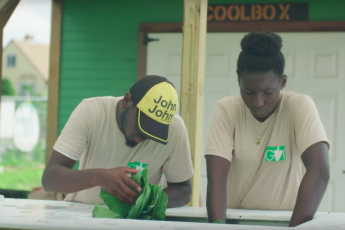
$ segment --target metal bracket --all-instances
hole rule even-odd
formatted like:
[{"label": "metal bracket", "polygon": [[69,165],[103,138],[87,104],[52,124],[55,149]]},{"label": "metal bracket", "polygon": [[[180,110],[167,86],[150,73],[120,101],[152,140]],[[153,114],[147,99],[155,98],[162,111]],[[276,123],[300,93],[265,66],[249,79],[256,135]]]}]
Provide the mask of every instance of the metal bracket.
[{"label": "metal bracket", "polygon": [[159,39],[152,38],[148,37],[148,35],[146,32],[144,36],[144,42],[143,43],[146,47],[148,43],[151,42],[155,41],[159,41]]}]

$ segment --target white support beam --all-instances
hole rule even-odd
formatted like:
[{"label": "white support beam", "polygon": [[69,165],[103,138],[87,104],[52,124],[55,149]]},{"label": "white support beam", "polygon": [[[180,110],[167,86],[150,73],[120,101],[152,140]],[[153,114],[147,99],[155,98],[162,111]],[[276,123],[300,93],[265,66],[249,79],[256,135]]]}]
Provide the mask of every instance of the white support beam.
[{"label": "white support beam", "polygon": [[202,130],[203,108],[204,82],[205,60],[206,37],[207,15],[207,0],[184,0],[183,36],[182,64],[181,83],[181,114],[187,128],[189,136],[192,160],[194,169],[194,175],[192,179],[192,198],[189,205],[195,207],[199,206],[200,188],[200,170],[201,158]]}]

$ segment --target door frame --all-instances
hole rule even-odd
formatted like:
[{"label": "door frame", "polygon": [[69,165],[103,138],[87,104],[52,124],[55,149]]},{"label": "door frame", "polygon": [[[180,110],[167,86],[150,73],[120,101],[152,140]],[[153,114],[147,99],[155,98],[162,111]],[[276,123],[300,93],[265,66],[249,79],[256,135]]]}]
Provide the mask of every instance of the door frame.
[{"label": "door frame", "polygon": [[[345,32],[345,21],[294,21],[292,22],[211,22],[207,23],[207,32],[247,32],[254,31],[271,30],[275,32]],[[182,32],[183,28],[183,22],[179,23],[141,23],[139,29],[138,49],[137,62],[137,79],[143,78],[146,74],[147,56],[147,46],[145,42],[148,33],[175,33]]]}]

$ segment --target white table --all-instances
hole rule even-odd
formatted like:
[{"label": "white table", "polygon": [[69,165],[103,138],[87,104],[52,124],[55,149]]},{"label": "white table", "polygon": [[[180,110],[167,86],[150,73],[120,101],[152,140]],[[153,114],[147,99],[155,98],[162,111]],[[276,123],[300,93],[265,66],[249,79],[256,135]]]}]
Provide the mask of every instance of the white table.
[{"label": "white table", "polygon": [[[147,230],[158,229],[168,230],[207,229],[218,230],[225,229],[229,230],[238,229],[244,230],[251,229],[258,230],[269,229],[289,229],[284,227],[251,226],[243,225],[198,223],[169,221],[153,221],[93,218],[91,213],[93,209],[93,205],[59,201],[34,200],[18,199],[6,199],[0,196],[0,229],[35,229],[64,230],[69,229],[73,230],[92,229],[122,229],[126,230],[133,229]],[[289,221],[292,212],[272,211],[236,210],[229,209],[227,212],[227,219],[241,220],[243,219],[250,220]],[[313,220],[296,228],[303,230],[320,229],[345,229],[345,214],[339,213],[318,213]],[[183,208],[168,209],[166,215],[170,216],[207,218],[206,208],[199,208],[181,207]]]}]

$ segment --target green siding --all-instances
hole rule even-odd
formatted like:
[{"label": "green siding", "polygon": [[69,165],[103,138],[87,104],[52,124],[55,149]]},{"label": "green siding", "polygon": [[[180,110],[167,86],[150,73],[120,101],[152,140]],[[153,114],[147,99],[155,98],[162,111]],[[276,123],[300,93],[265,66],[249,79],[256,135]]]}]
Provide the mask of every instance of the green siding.
[{"label": "green siding", "polygon": [[[73,110],[83,98],[112,95],[120,96],[125,94],[136,79],[138,32],[140,22],[181,22],[183,17],[183,0],[133,0],[129,1],[111,0],[66,0],[63,5],[62,26],[61,67],[60,77],[59,120],[58,128],[59,134]],[[330,0],[326,1],[316,0],[301,1],[297,0],[282,1],[278,0],[244,0],[240,1],[222,0],[209,0],[209,4],[222,3],[255,3],[296,2],[309,2],[309,14],[310,20],[345,20],[344,8],[345,10],[345,1],[339,0]]]}]

